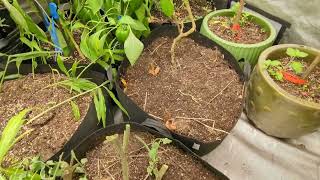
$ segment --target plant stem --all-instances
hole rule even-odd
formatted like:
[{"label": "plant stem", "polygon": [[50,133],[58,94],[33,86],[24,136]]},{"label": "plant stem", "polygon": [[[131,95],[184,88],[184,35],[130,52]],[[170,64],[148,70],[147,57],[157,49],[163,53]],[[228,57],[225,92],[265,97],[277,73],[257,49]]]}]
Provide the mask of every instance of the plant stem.
[{"label": "plant stem", "polygon": [[305,79],[310,75],[320,62],[320,55],[318,55],[313,61],[304,73],[303,72],[302,78]]},{"label": "plant stem", "polygon": [[166,165],[162,165],[162,166],[158,173],[156,177],[156,180],[162,180],[162,179],[164,175],[168,169],[168,166]]},{"label": "plant stem", "polygon": [[3,81],[4,81],[7,69],[10,62],[10,56],[8,56],[7,62],[3,72],[3,74],[1,78],[0,85],[0,93],[2,90]]},{"label": "plant stem", "polygon": [[[179,23],[177,19],[175,20],[177,25],[178,23],[181,26],[178,25],[179,34],[174,40],[171,47],[171,62],[173,66],[177,66],[177,62],[175,60],[175,47],[178,41],[179,41],[183,38],[188,36],[193,33],[196,29],[196,26],[194,17],[192,13],[190,5],[189,0],[184,0],[184,4],[186,9],[188,13],[189,19],[191,20],[192,26],[187,32],[183,32],[183,27],[184,27],[183,23],[184,23],[183,21]],[[179,28],[180,26],[180,29]]]},{"label": "plant stem", "polygon": [[245,3],[244,0],[240,0],[240,6],[238,10],[235,19],[234,17],[233,25],[235,25],[239,24],[240,18],[241,20],[242,13],[244,6]]},{"label": "plant stem", "polygon": [[122,155],[121,159],[122,167],[123,180],[129,180],[129,175],[128,158],[128,148],[130,133],[130,125],[128,124],[127,123],[126,128],[124,132],[123,138]]},{"label": "plant stem", "polygon": [[89,90],[76,95],[70,98],[55,105],[50,108],[47,109],[36,116],[29,120],[26,124],[27,125],[31,123],[35,120],[39,118],[45,114],[58,107],[73,100],[74,99],[88,93],[93,91],[103,86],[109,82],[107,81],[98,86],[94,88]]}]

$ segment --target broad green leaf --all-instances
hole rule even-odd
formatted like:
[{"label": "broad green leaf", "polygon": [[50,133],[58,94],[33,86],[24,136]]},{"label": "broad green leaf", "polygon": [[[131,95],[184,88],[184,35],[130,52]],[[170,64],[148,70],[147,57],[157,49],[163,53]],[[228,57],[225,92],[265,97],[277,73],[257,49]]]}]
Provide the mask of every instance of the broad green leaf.
[{"label": "broad green leaf", "polygon": [[138,59],[142,52],[144,48],[144,44],[137,38],[135,36],[131,30],[130,31],[130,32],[127,39],[126,40],[124,44],[124,47],[125,53],[127,57],[131,64],[132,65],[136,64],[135,63]]},{"label": "broad green leaf", "polygon": [[146,16],[145,13],[146,11],[144,5],[141,5],[136,11],[135,9],[135,13],[137,17],[137,18],[140,22],[144,22],[143,21]]},{"label": "broad green leaf", "polygon": [[279,71],[275,72],[275,75],[274,75],[277,80],[282,81],[283,81],[283,74],[280,72]]},{"label": "broad green leaf", "polygon": [[91,9],[94,14],[95,14],[101,9],[103,4],[103,0],[87,0],[86,3],[87,7]]},{"label": "broad green leaf", "polygon": [[57,55],[57,63],[59,68],[66,76],[70,77],[70,75],[64,64],[62,57],[59,55]]},{"label": "broad green leaf", "polygon": [[81,116],[80,113],[79,107],[78,106],[75,102],[71,101],[70,102],[72,109],[72,111],[76,121],[79,121]]},{"label": "broad green leaf", "polygon": [[90,46],[89,39],[89,32],[88,30],[84,30],[84,31],[81,37],[80,47],[81,51],[86,57],[92,61],[96,61],[97,60],[99,56],[93,49],[88,46]]},{"label": "broad green leaf", "polygon": [[139,31],[143,31],[147,30],[147,29],[142,22],[138,21],[134,19],[129,16],[125,15],[126,16],[122,16],[122,17],[119,21],[120,24],[126,24],[130,25],[131,28],[136,30]]},{"label": "broad green leaf", "polygon": [[273,60],[272,62],[271,60],[270,66],[275,66],[273,67],[278,66],[282,65],[282,63],[278,60]]},{"label": "broad green leaf", "polygon": [[79,21],[76,21],[71,27],[71,32],[75,31],[74,30],[86,27],[86,26]]},{"label": "broad green leaf", "polygon": [[303,66],[301,62],[293,61],[290,65],[290,67],[294,70],[295,74],[299,74],[303,72]]},{"label": "broad green leaf", "polygon": [[21,14],[17,8],[12,5],[6,0],[2,0],[3,5],[4,4],[6,8],[9,12],[11,17],[19,27],[26,30],[27,32],[28,30],[28,26],[26,21],[23,15],[24,14]]},{"label": "broad green leaf", "polygon": [[308,54],[299,50],[300,49],[288,48],[287,49],[286,54],[290,56],[291,57],[299,57],[303,58],[308,56]]},{"label": "broad green leaf", "polygon": [[173,16],[174,12],[174,5],[172,0],[160,0],[160,6],[161,10],[166,16],[171,17]]},{"label": "broad green leaf", "polygon": [[0,164],[1,164],[3,159],[7,153],[13,145],[18,134],[22,126],[25,121],[25,117],[29,111],[31,110],[27,109],[20,112],[9,120],[7,124],[2,132],[0,139]]}]

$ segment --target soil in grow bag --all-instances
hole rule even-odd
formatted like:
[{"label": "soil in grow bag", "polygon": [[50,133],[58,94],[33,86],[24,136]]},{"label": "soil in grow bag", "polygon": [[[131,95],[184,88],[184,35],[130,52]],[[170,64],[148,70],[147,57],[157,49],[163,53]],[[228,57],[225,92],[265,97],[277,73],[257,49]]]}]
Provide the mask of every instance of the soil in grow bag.
[{"label": "soil in grow bag", "polygon": [[[72,112],[70,103],[67,103],[49,112],[40,118],[30,124],[23,127],[21,131],[22,133],[32,129],[34,130],[24,137],[14,145],[6,157],[4,164],[5,166],[27,157],[33,157],[39,155],[44,159],[47,160],[61,149],[72,136],[80,124],[89,108],[91,101],[90,94],[77,98],[74,102],[78,105],[81,115],[80,119],[76,120]],[[3,86],[3,90],[0,94],[0,132],[2,132],[8,120],[18,112],[27,108],[32,108],[32,112],[27,117],[31,118],[37,115],[52,106],[73,96],[69,90],[56,86],[46,87],[60,79],[56,74],[55,79],[51,73],[47,73],[45,74],[34,74],[34,78],[31,73],[19,79],[4,82]],[[62,79],[64,76],[60,75]]]},{"label": "soil in grow bag", "polygon": [[[161,145],[158,152],[158,157],[160,158],[159,165],[165,164],[169,167],[162,179],[165,180],[204,180],[214,180],[221,179],[209,170],[198,160],[194,158],[187,153],[173,145],[168,144],[166,145]],[[86,154],[88,161],[85,168],[89,179],[106,179],[112,175],[112,177],[117,180],[122,180],[121,165],[117,153],[112,143],[101,143]],[[156,139],[156,137],[149,133],[145,132],[131,132],[130,135],[128,150],[129,157],[128,159],[130,180],[139,180],[146,179],[147,174],[147,168],[149,164],[149,159],[148,152],[140,141],[134,137],[137,136],[150,145],[152,141]],[[123,135],[121,133],[120,138],[122,139]],[[152,179],[150,176],[148,179]]]},{"label": "soil in grow bag", "polygon": [[[193,14],[196,19],[203,17],[214,9],[214,7],[213,2],[206,0],[189,0],[191,8]],[[155,5],[151,13],[153,17],[153,18],[150,23],[155,23],[159,24],[168,23],[170,22],[169,18],[164,15],[160,10],[159,11]],[[183,4],[183,0],[174,0],[176,11],[175,9],[175,13],[178,18],[178,19],[183,20],[188,17],[188,13],[186,10],[184,5]]]},{"label": "soil in grow bag", "polygon": [[[311,74],[306,79],[302,79],[299,74],[298,76],[296,73],[293,69],[291,63],[292,65],[292,59],[289,57],[284,57],[279,60],[280,64],[275,67],[269,67],[267,70],[269,74],[276,83],[282,88],[291,94],[297,97],[307,100],[311,102],[319,103],[320,105],[320,68],[318,65]],[[298,60],[300,61],[296,61],[293,63],[301,63],[301,66],[305,71],[307,68],[310,64],[302,60]],[[284,68],[281,72],[278,70],[273,68],[281,67],[280,66]]]},{"label": "soil in grow bag", "polygon": [[232,30],[232,23],[233,17],[219,16],[218,17],[214,17],[208,21],[208,25],[210,30],[215,34],[221,38],[225,40],[237,43],[244,44],[255,44],[261,42],[265,40],[269,37],[269,33],[266,31],[261,27],[253,22],[252,23],[249,19],[241,22],[241,28],[237,31]]},{"label": "soil in grow bag", "polygon": [[143,53],[137,62],[133,67],[129,67],[123,78],[127,85],[124,92],[142,109],[146,111],[149,115],[161,121],[170,129],[179,134],[204,142],[209,142],[223,139],[234,126],[237,121],[242,110],[243,96],[243,84],[238,74],[224,58],[224,55],[216,48],[211,48],[200,45],[190,38],[185,38],[177,44],[175,54],[180,66],[177,71],[172,69],[170,48],[173,40],[172,35],[173,31],[165,31],[161,37],[155,37]]}]

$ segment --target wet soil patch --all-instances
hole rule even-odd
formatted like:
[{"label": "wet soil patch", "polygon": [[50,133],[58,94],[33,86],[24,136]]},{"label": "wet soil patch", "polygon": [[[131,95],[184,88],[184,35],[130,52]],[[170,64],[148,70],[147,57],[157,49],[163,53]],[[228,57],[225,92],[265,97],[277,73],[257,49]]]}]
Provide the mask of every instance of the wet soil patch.
[{"label": "wet soil patch", "polygon": [[[198,19],[208,14],[208,12],[212,11],[213,9],[213,3],[208,1],[209,0],[189,0],[192,12],[195,18]],[[156,5],[153,9],[151,13],[153,17],[150,23],[159,23],[157,24],[169,23],[171,20],[167,17],[159,10],[157,10],[161,8]],[[178,19],[183,20],[190,20],[188,19],[188,14],[183,4],[183,0],[173,0],[175,4],[176,16],[177,14]]]},{"label": "wet soil patch", "polygon": [[[159,165],[167,164],[169,167],[163,178],[165,180],[215,180],[219,178],[205,167],[202,163],[182,150],[172,145],[168,144],[169,145],[161,145],[158,152],[158,157],[160,158]],[[111,143],[102,143],[87,153],[87,157],[88,161],[85,168],[90,180],[91,179],[107,179],[109,178],[118,180],[122,180],[121,165],[116,151]],[[144,132],[131,132],[130,137],[128,151],[129,156],[128,160],[129,166],[129,172],[130,180],[141,180],[146,178],[149,159],[147,150],[144,147],[135,137],[136,135],[143,139],[148,145],[156,138],[152,135]],[[154,179],[148,176],[147,180]],[[120,135],[121,139],[123,135]]]},{"label": "wet soil patch", "polygon": [[[78,121],[74,118],[70,104],[65,104],[53,110],[30,124],[23,127],[20,133],[22,133],[32,129],[34,130],[15,144],[8,154],[5,160],[4,165],[13,163],[22,159],[22,158],[33,157],[39,155],[45,160],[49,159],[52,156],[59,151],[70,138],[77,129],[89,108],[91,101],[90,95],[86,95],[80,97],[75,100],[80,110],[81,117]],[[74,94],[70,94],[69,90],[57,86],[45,88],[59,79],[57,75],[55,77],[55,81],[52,74],[48,73],[49,74],[35,74],[34,79],[31,74],[27,75],[19,79],[6,81],[3,86],[3,90],[0,94],[0,132],[2,132],[9,119],[22,110],[28,108],[32,108],[32,112],[27,117],[31,118],[56,104],[74,96]]]},{"label": "wet soil patch", "polygon": [[[315,70],[309,75],[307,79],[304,79],[308,82],[306,84],[302,85],[295,84],[289,81],[284,79],[283,81],[276,80],[273,76],[271,76],[273,79],[278,85],[289,93],[295,96],[308,101],[318,103],[320,104],[320,68],[318,65]],[[286,57],[279,60],[282,62],[282,66],[284,67],[289,63],[290,59],[289,57]],[[309,65],[310,64],[304,61],[299,61],[302,63],[304,71],[306,70]],[[291,68],[287,66],[284,70],[289,73],[294,75],[295,74]]]},{"label": "wet soil patch", "polygon": [[[224,58],[223,54],[215,47],[210,48],[197,44],[192,38],[186,38],[176,45],[176,61],[177,59],[182,67],[177,70],[172,70],[170,48],[174,38],[167,36],[155,38],[147,47],[137,62],[133,67],[129,67],[123,78],[127,83],[125,92],[139,107],[147,112],[151,116],[159,120],[164,123],[173,121],[176,127],[171,129],[179,134],[196,139],[203,142],[209,142],[223,139],[236,123],[242,110],[243,89],[243,85],[237,73]],[[154,76],[150,71],[151,67],[160,71]]]},{"label": "wet soil patch", "polygon": [[265,40],[269,37],[269,32],[268,32],[260,26],[249,20],[245,21],[246,22],[241,25],[241,29],[238,31],[233,31],[231,27],[232,27],[232,18],[223,16],[217,16],[219,17],[214,17],[208,21],[208,25],[210,30],[216,35],[225,40],[237,43],[244,44],[255,44],[261,42]]}]

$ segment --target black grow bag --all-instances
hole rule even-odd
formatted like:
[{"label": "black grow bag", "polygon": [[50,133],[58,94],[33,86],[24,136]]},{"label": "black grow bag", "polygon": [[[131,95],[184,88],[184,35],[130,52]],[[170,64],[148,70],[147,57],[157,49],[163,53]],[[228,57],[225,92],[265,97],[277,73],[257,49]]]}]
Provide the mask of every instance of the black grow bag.
[{"label": "black grow bag", "polygon": [[[67,142],[62,149],[50,158],[52,160],[58,161],[61,153],[64,152],[64,154],[69,154],[73,147],[89,135],[102,127],[102,123],[98,123],[94,102],[92,101],[87,112],[87,113],[78,128],[72,136]],[[106,81],[106,79],[104,75],[98,72],[94,71],[88,71],[88,70],[83,73],[82,78],[90,78],[91,81],[99,85]],[[106,95],[105,91],[105,96],[107,111],[107,117],[106,126],[113,124],[113,116],[110,108],[112,105],[110,97]],[[39,74],[48,73],[52,73],[51,69],[49,65],[40,65],[35,69],[35,73]],[[32,72],[31,65],[27,64],[21,64],[20,69],[20,75],[26,75]],[[15,65],[9,65],[7,70],[6,75],[15,74],[17,73],[17,69]],[[59,70],[58,66],[51,65],[52,68]],[[0,69],[5,68],[0,63]],[[79,68],[78,73],[82,72]],[[71,67],[66,66],[68,70]]]},{"label": "black grow bag", "polygon": [[[141,123],[150,127],[155,127],[155,129],[159,127],[165,128],[161,122],[153,120],[152,122],[148,119],[153,119],[137,105],[123,92],[120,81],[120,77],[124,76],[126,72],[128,66],[130,66],[129,61],[123,61],[119,69],[118,73],[118,78],[116,81],[116,89],[119,100],[124,107],[128,112],[130,118],[124,119],[127,121]],[[224,58],[228,61],[229,65],[236,71],[240,78],[240,80],[244,82],[246,78],[237,61],[231,54],[222,47],[201,34],[197,32],[195,32],[188,37],[192,39],[197,43],[203,46],[211,48],[217,47],[222,54],[224,54]],[[210,142],[207,143],[199,141],[195,139],[184,136],[171,131],[172,137],[180,141],[185,145],[196,153],[201,156],[206,154],[213,150],[221,143],[223,139]],[[176,37],[177,33],[176,27],[172,26],[162,26],[153,31],[149,37],[143,41],[146,50],[156,38],[161,37]],[[241,114],[240,112],[238,118],[240,118]],[[244,99],[242,103],[244,105]]]},{"label": "black grow bag", "polygon": [[[123,123],[119,124],[113,125],[103,129],[101,129],[93,133],[80,143],[73,149],[77,158],[79,159],[84,158],[86,157],[86,153],[96,146],[101,143],[105,140],[106,136],[112,135],[118,133],[118,134],[122,134],[125,128],[126,123]],[[180,142],[176,140],[172,140],[172,144],[177,147],[178,147],[191,156],[196,159],[208,169],[221,179],[223,179],[228,180],[229,178],[203,160],[198,156],[187,148],[187,147]],[[162,138],[167,137],[166,136],[154,130],[138,124],[136,123],[129,123],[131,127],[131,132],[147,132],[159,138]],[[65,158],[66,161],[70,160],[71,156]]]}]

